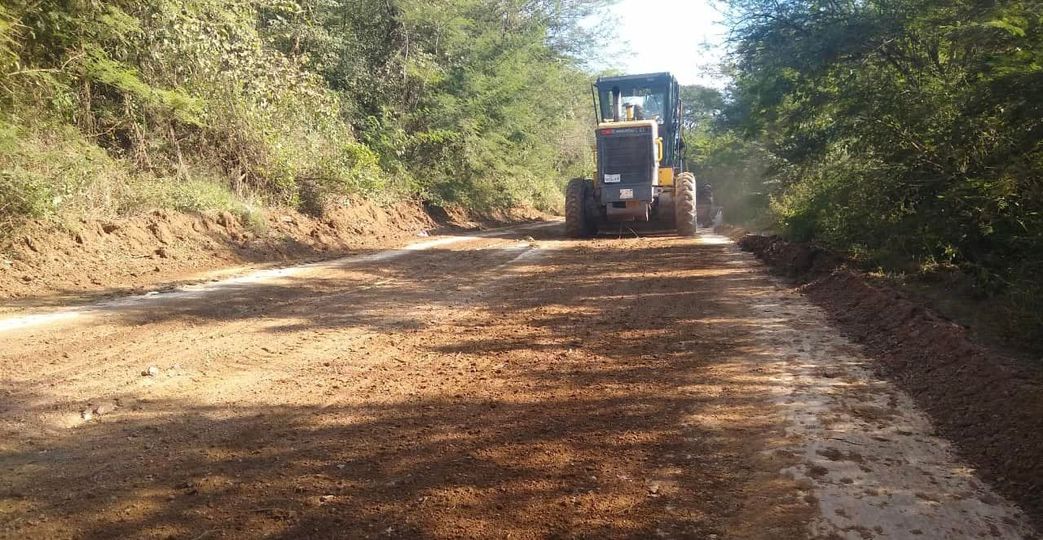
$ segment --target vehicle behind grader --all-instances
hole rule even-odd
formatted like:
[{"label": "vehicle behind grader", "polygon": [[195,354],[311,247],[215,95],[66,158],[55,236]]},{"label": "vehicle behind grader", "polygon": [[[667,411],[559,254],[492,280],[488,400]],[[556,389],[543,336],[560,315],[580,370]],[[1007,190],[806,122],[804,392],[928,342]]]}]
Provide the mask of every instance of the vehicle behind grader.
[{"label": "vehicle behind grader", "polygon": [[578,178],[570,180],[566,189],[566,229],[569,236],[580,238],[592,236],[611,223],[634,222],[655,222],[675,228],[680,235],[694,235],[700,223],[711,221],[712,198],[706,185],[698,194],[695,177],[684,168],[680,88],[675,78],[669,73],[600,77],[594,84],[592,90],[597,121],[596,134],[596,173],[594,179]]}]

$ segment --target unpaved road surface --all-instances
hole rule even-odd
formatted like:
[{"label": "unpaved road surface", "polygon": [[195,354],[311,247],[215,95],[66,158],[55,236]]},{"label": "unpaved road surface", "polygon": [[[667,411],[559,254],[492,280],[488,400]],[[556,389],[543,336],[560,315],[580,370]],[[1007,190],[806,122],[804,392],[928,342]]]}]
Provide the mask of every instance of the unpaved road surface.
[{"label": "unpaved road surface", "polygon": [[824,315],[721,236],[685,239],[667,236],[566,242],[558,225],[483,236],[433,239],[406,251],[375,252],[336,262],[267,273],[165,295],[114,301],[84,309],[0,321],[0,536],[13,538],[118,537],[171,538],[543,538],[547,537],[730,538],[1033,538],[1035,533],[1019,510],[977,479],[903,393],[872,375],[869,359],[830,327]]}]

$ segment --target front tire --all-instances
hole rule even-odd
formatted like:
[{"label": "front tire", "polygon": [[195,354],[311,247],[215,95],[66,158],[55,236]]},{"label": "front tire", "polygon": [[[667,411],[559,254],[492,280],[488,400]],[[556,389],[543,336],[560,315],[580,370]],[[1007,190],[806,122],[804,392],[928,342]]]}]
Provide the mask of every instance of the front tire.
[{"label": "front tire", "polygon": [[590,180],[582,178],[571,179],[566,188],[565,214],[566,220],[566,234],[573,238],[585,238],[593,236],[596,232],[595,216],[590,215],[590,199],[593,194],[593,186]]},{"label": "front tire", "polygon": [[676,227],[677,233],[682,236],[693,236],[697,233],[696,184],[694,174],[685,172],[678,176],[675,186],[675,205]]}]

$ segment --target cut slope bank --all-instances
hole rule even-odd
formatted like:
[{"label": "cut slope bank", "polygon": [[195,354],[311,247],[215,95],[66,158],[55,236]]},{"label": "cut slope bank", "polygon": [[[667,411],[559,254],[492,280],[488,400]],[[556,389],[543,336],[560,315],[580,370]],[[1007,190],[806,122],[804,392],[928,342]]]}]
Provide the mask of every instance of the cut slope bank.
[{"label": "cut slope bank", "polygon": [[[0,245],[0,299],[8,309],[30,305],[62,304],[87,295],[128,293],[168,287],[176,283],[204,280],[234,273],[248,267],[333,257],[360,250],[393,248],[432,229],[442,227],[473,228],[481,226],[462,213],[426,208],[417,203],[404,203],[386,207],[363,201],[331,212],[319,219],[290,210],[271,210],[263,217],[247,220],[227,212],[211,214],[188,214],[159,210],[130,217],[107,220],[80,220],[70,227],[43,221],[28,224]],[[533,213],[520,212],[509,216],[497,216],[490,220],[519,221],[536,217]]]}]

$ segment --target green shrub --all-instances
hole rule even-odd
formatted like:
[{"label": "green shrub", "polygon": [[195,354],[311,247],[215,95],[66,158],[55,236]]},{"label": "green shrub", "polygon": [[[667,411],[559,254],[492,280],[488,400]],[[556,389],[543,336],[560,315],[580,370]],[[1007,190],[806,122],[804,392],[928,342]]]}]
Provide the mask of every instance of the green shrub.
[{"label": "green shrub", "polygon": [[14,215],[37,218],[47,216],[54,208],[54,198],[47,179],[20,169],[0,170],[0,215]]},{"label": "green shrub", "polygon": [[608,0],[553,5],[496,5],[454,0],[438,6],[416,0],[330,0],[215,2],[208,0],[137,2],[101,0],[86,2],[16,0],[0,8],[0,163],[13,200],[0,208],[10,220],[33,215],[128,212],[151,205],[193,211],[234,206],[228,198],[248,198],[267,205],[294,205],[315,215],[344,197],[360,195],[385,202],[406,197],[429,198],[485,210],[527,203],[550,209],[560,204],[562,181],[590,168],[587,76],[578,60],[585,47],[598,48],[575,24]]}]

